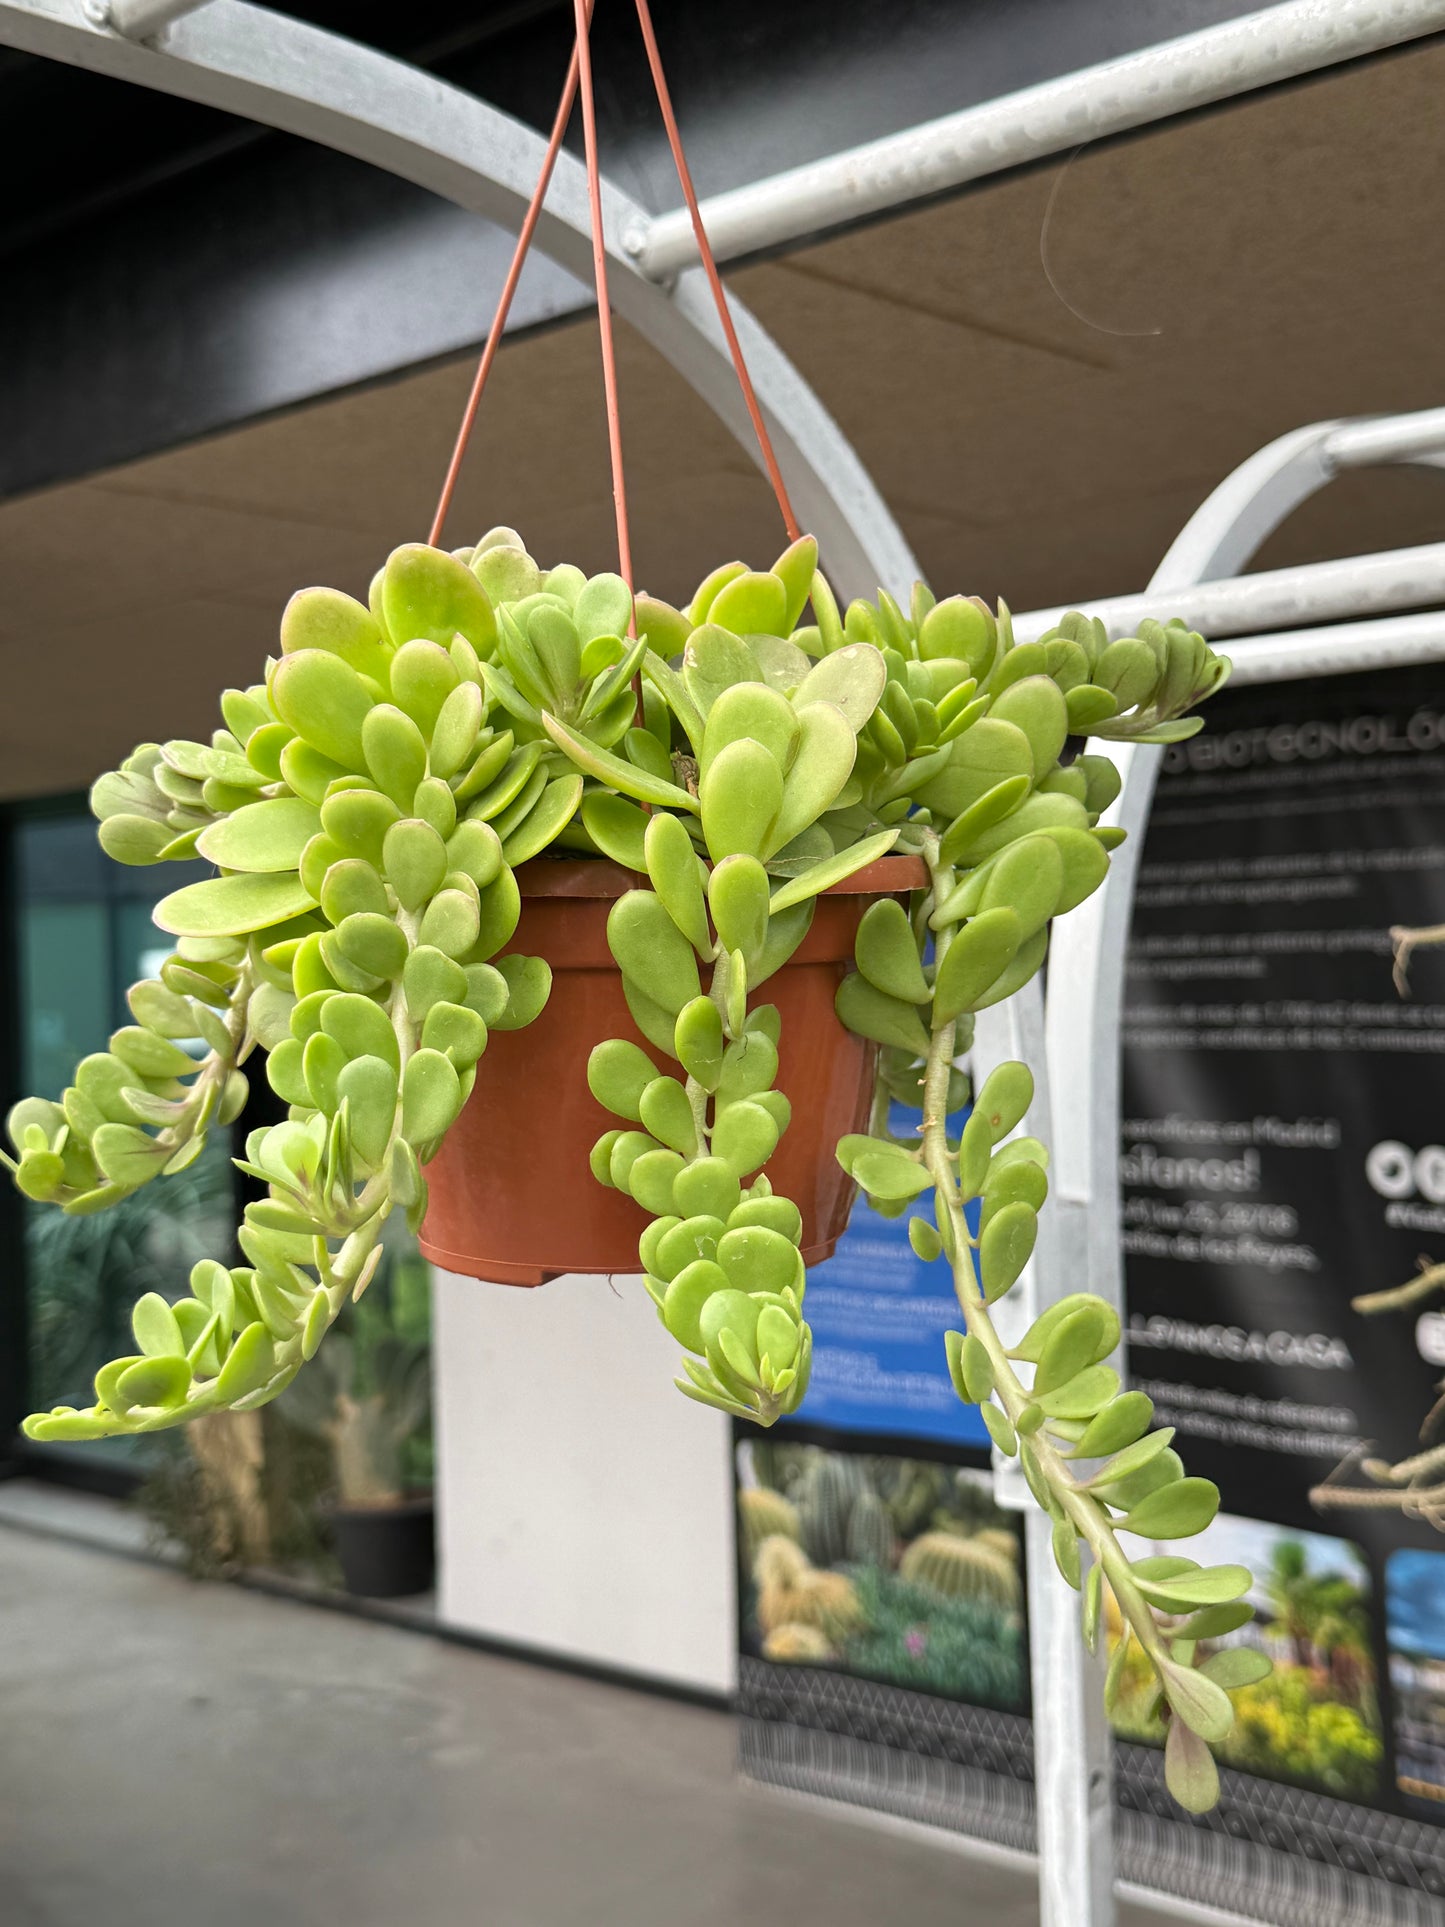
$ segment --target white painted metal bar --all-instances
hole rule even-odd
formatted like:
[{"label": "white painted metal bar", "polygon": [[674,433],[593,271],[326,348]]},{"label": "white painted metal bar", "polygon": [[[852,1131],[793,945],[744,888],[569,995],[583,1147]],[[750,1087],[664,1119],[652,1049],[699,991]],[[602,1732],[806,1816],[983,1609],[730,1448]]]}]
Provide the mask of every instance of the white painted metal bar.
[{"label": "white painted metal bar", "polygon": [[1338,468],[1399,462],[1445,460],[1445,407],[1399,415],[1358,420],[1338,425],[1326,440],[1326,457]]},{"label": "white painted metal bar", "polygon": [[1327,422],[1296,430],[1265,446],[1222,481],[1180,531],[1152,578],[1149,589],[1189,590],[1200,582],[1240,574],[1269,534],[1301,503],[1325,485],[1337,472],[1327,450],[1331,438],[1341,423]]},{"label": "white painted metal bar", "polygon": [[[1158,749],[1113,743],[1107,747],[1125,780],[1109,819],[1129,832],[1103,887],[1053,927],[1042,1050],[1049,1101],[1044,1123],[1051,1152],[1049,1204],[1041,1217],[1053,1220],[1052,1243],[1024,1308],[1030,1317],[1071,1289],[1093,1290],[1123,1315],[1123,1278],[1118,1226],[1117,1122],[1120,1112],[1119,1031],[1123,969],[1138,852],[1158,767]],[[1040,1848],[1041,1927],[1112,1927],[1115,1920],[1112,1821],[1112,1736],[1103,1712],[1100,1661],[1090,1659],[1079,1636],[1077,1599],[1054,1567],[1047,1524],[1040,1515],[1028,1526],[1030,1638],[1035,1657],[1033,1676],[1035,1760]],[[1114,1119],[1113,1134],[1098,1129],[1101,1118]],[[1103,1797],[1097,1810],[1088,1797],[1097,1788]]]},{"label": "white painted metal bar", "polygon": [[1382,670],[1439,659],[1445,652],[1445,609],[1421,614],[1298,630],[1287,634],[1244,637],[1230,643],[1228,652],[1234,664],[1231,682],[1238,685],[1305,679],[1322,674],[1334,675],[1374,669]]},{"label": "white painted metal bar", "polygon": [[[1445,29],[1443,0],[1287,0],[1283,3],[1014,93],[704,200],[701,212],[716,257],[727,259],[798,241],[1069,149],[1409,41]],[[696,245],[685,209],[640,219],[623,230],[624,246],[646,275],[662,281],[697,262]]]},{"label": "white painted metal bar", "polygon": [[1103,621],[1113,638],[1133,633],[1141,618],[1180,618],[1210,639],[1270,634],[1299,624],[1445,604],[1445,542],[1209,581],[1178,590],[1164,602],[1152,592],[1094,600],[1014,615],[1014,633],[1021,640],[1033,640],[1059,622],[1072,605]]},{"label": "white painted metal bar", "polygon": [[[149,46],[98,27],[85,16],[82,0],[0,0],[0,43],[219,108],[353,155],[513,229],[519,226],[541,166],[545,144],[535,132],[476,97],[368,47],[238,0],[215,0],[170,27],[162,41]],[[845,596],[873,595],[880,583],[905,597],[918,570],[907,543],[856,453],[807,383],[747,310],[734,300],[734,320],[797,512],[818,539],[829,572]],[[702,270],[664,290],[645,279],[619,248],[617,236],[643,213],[635,201],[603,182],[604,234],[616,270],[610,278],[613,303],[715,412],[755,461],[756,443]],[[535,245],[586,283],[592,279],[590,221],[584,168],[564,150],[538,227]]]},{"label": "white painted metal bar", "polygon": [[84,14],[95,25],[106,28],[131,40],[142,41],[151,39],[179,18],[208,4],[208,0],[85,0]]}]

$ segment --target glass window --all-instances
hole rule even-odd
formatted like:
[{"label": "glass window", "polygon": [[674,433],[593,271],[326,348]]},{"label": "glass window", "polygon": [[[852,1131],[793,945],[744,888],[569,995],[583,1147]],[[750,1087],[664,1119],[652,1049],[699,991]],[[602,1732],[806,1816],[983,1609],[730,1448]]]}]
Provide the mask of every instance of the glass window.
[{"label": "glass window", "polygon": [[[118,866],[98,848],[93,821],[82,804],[68,811],[24,820],[17,825],[17,885],[22,1009],[22,1073],[26,1092],[58,1099],[83,1055],[105,1048],[110,1032],[128,1019],[124,992],[141,976],[152,974],[168,948],[149,918],[152,905],[162,894],[209,872],[204,864],[170,864],[163,870]],[[133,1350],[129,1308],[148,1289],[179,1298],[197,1258],[230,1256],[236,1212],[228,1133],[221,1132],[189,1170],[146,1187],[105,1212],[71,1217],[49,1207],[27,1206],[26,1244],[30,1342],[29,1401],[33,1408],[91,1403],[93,1374],[106,1360]],[[115,1442],[76,1450],[116,1455],[127,1448]]]}]

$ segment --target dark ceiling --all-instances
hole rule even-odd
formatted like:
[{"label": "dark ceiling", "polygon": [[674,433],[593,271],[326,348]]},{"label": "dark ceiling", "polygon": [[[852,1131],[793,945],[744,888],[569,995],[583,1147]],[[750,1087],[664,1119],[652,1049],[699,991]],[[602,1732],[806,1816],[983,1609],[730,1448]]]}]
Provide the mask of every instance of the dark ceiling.
[{"label": "dark ceiling", "polygon": [[[15,190],[0,206],[0,249],[9,297],[0,313],[0,498],[75,477],[456,352],[480,337],[508,252],[500,232],[367,165],[180,99],[0,49],[0,174]],[[657,28],[700,191],[713,192],[1251,9],[1241,0],[785,0],[654,0]],[[536,126],[549,123],[570,45],[573,9],[563,0],[414,0],[400,8],[373,0],[317,0],[284,11],[422,64]],[[673,205],[677,196],[628,0],[597,0],[594,35],[604,162],[621,187],[653,209]],[[522,328],[578,311],[588,296],[563,274],[540,270],[515,319]]]}]

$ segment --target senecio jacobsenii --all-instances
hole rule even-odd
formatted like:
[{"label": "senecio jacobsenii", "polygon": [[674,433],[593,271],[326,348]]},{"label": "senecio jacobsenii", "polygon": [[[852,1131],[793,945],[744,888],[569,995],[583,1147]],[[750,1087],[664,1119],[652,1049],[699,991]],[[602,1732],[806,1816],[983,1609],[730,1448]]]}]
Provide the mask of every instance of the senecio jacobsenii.
[{"label": "senecio jacobsenii", "polygon": [[[1083,1597],[1084,1636],[1092,1646],[1113,1599],[1112,1697],[1133,1654],[1154,1671],[1171,1790],[1195,1810],[1218,1795],[1212,1753],[1234,1718],[1228,1691],[1260,1677],[1268,1661],[1217,1641],[1248,1621],[1248,1572],[1171,1555],[1130,1560],[1118,1532],[1164,1541],[1198,1533],[1217,1511],[1217,1488],[1188,1476],[1141,1392],[1120,1392],[1115,1312],[1088,1294],[1054,1303],[1011,1350],[990,1319],[1028,1261],[1047,1187],[1044,1145],[1018,1133],[1033,1094],[1027,1068],[1009,1063],[988,1076],[955,1143],[946,1124],[969,1096],[958,1068],[976,1012],[1020,989],[1042,966],[1051,922],[1100,886],[1120,831],[1098,825],[1120,782],[1105,755],[1068,753],[1071,736],[1167,744],[1200,727],[1186,712],[1220,685],[1229,665],[1182,624],[1148,622],[1122,640],[1078,614],[1036,642],[1015,642],[1006,608],[916,587],[906,611],[885,594],[840,611],[805,537],[762,573],[733,562],[710,575],[684,611],[568,565],[542,570],[512,530],[496,528],[472,549],[397,548],[372,583],[368,606],[324,587],[293,596],[262,682],[224,693],[211,740],[143,745],[91,792],[105,851],[132,865],[201,856],[219,873],[165,897],[154,919],[178,941],[158,976],[129,991],[133,1022],[82,1063],[60,1101],[24,1099],[9,1118],[15,1178],[26,1195],[73,1213],[96,1211],[198,1156],[211,1125],[235,1121],[247,1096],[242,1064],[258,1046],[289,1119],[250,1134],[239,1165],[268,1188],[239,1228],[244,1265],[202,1261],[180,1303],[151,1292],[134,1308],[135,1351],[97,1373],[94,1405],[30,1418],[35,1439],[87,1439],[157,1430],[214,1410],[255,1408],[283,1390],[373,1274],[392,1207],[421,1222],[427,1166],[484,1069],[488,1031],[531,1023],[550,994],[548,961],[508,951],[521,911],[516,866],[551,849],[611,859],[639,876],[612,909],[607,933],[638,1031],[671,1071],[634,1040],[578,1038],[594,1094],[620,1121],[594,1147],[593,1172],[650,1213],[639,1254],[661,1321],[683,1349],[681,1390],[762,1425],[798,1408],[809,1378],[801,1213],[765,1176],[791,1111],[777,1080],[779,1012],[757,995],[806,935],[818,893],[889,852],[923,859],[928,887],[870,905],[836,1003],[841,1022],[880,1046],[880,1092],[922,1105],[921,1133],[897,1142],[880,1101],[873,1133],[844,1137],[835,1154],[880,1210],[906,1213],[916,1251],[952,1265],[965,1330],[948,1336],[948,1369],[1052,1520],[1054,1559]],[[524,1105],[543,1130],[549,1092],[536,1089]]]}]

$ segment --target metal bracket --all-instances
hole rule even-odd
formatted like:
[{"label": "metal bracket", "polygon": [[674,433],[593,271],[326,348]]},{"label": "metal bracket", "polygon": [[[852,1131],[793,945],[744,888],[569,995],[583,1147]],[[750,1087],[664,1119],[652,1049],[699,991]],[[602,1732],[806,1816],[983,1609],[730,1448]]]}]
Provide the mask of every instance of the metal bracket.
[{"label": "metal bracket", "polygon": [[94,24],[135,42],[154,42],[175,20],[208,4],[208,0],[83,0],[83,15]]}]

